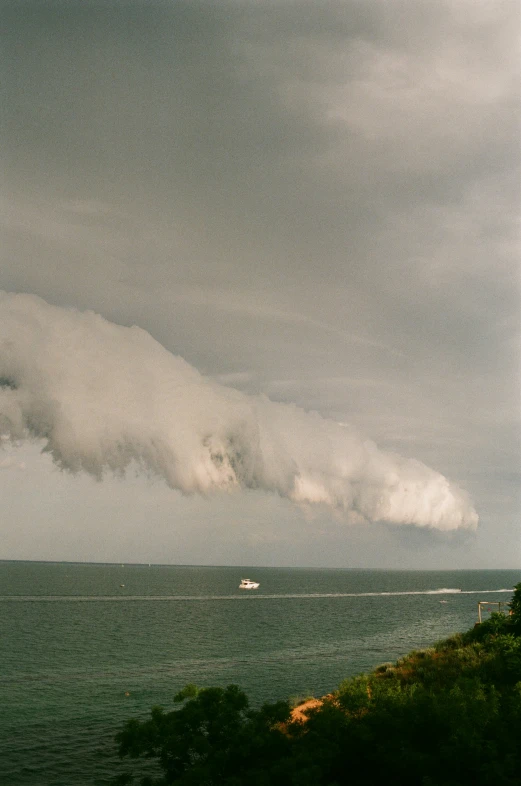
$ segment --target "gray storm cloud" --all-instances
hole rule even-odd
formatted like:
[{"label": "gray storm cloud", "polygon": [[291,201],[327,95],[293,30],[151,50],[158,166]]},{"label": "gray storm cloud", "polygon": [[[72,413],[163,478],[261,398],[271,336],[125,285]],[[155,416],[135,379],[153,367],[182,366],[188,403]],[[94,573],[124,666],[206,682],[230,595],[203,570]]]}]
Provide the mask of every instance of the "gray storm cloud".
[{"label": "gray storm cloud", "polygon": [[51,306],[37,296],[0,292],[0,432],[4,442],[40,438],[58,466],[73,472],[84,471],[100,479],[107,470],[122,474],[132,462],[163,478],[169,486],[187,493],[247,488],[274,492],[299,504],[322,503],[349,520],[385,521],[443,530],[476,529],[478,517],[466,494],[440,474],[420,462],[381,451],[372,441],[362,439],[349,428],[291,405],[276,403],[263,396],[249,396],[204,377],[184,360],[170,353],[142,328],[117,326],[96,314]]}]

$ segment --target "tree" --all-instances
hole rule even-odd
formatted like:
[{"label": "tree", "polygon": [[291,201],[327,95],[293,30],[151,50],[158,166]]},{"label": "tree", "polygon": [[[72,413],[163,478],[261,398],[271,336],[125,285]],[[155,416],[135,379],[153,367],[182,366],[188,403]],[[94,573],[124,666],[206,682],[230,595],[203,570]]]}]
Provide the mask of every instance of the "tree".
[{"label": "tree", "polygon": [[514,631],[517,635],[521,635],[521,582],[514,586],[514,594],[512,600],[509,605],[512,616],[512,624]]},{"label": "tree", "polygon": [[151,785],[155,784],[209,784],[237,784],[243,781],[236,780],[247,768],[258,767],[260,773],[269,761],[282,759],[290,741],[281,730],[284,723],[288,721],[290,713],[288,701],[266,704],[257,711],[251,710],[246,695],[235,685],[199,689],[189,684],[173,698],[176,703],[184,703],[181,708],[168,712],[158,706],[153,709],[149,720],[141,721],[131,718],[117,737],[120,756],[155,759],[163,773],[161,779],[142,781]]}]

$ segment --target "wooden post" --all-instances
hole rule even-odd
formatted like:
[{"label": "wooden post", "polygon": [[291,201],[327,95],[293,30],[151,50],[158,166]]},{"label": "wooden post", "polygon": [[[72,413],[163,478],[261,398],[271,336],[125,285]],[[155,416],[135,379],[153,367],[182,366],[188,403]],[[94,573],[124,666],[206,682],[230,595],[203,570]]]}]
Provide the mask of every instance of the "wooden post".
[{"label": "wooden post", "polygon": [[478,623],[482,623],[482,608],[484,605],[493,606],[498,606],[499,613],[503,612],[502,611],[502,607],[507,603],[504,601],[499,602],[491,601],[478,601]]}]

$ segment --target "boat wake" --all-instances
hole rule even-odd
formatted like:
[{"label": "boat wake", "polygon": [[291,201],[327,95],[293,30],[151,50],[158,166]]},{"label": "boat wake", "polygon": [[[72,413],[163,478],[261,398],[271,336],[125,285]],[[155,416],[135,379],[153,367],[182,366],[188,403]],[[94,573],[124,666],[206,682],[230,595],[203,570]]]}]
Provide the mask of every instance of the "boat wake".
[{"label": "boat wake", "polygon": [[322,593],[268,594],[214,595],[121,595],[114,596],[104,595],[81,596],[77,595],[35,595],[31,596],[13,595],[0,596],[0,602],[132,602],[143,601],[147,602],[168,601],[236,601],[256,599],[269,600],[301,599],[340,598],[387,597],[414,595],[445,595],[449,594],[468,595],[485,595],[501,593],[513,593],[513,589],[475,590],[464,590],[457,588],[442,588],[431,590],[418,590],[375,592],[347,593]]}]

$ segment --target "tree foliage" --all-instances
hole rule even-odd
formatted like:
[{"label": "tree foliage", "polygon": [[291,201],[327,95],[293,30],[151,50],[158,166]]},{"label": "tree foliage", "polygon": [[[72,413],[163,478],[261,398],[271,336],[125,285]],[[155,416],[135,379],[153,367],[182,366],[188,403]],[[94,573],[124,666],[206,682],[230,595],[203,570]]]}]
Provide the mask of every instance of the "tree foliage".
[{"label": "tree foliage", "polygon": [[521,583],[518,583],[514,588],[514,594],[510,605],[511,615],[512,613],[511,623],[517,635],[521,637]]},{"label": "tree foliage", "polygon": [[116,738],[121,756],[153,758],[157,760],[163,773],[160,779],[149,783],[172,784],[240,784],[239,774],[255,766],[262,770],[264,764],[283,757],[289,741],[281,730],[283,724],[288,721],[290,710],[288,701],[266,704],[258,711],[251,710],[246,695],[234,684],[225,688],[213,687],[200,689],[188,684],[173,700],[184,705],[180,709],[166,712],[160,707],[154,707],[148,721],[129,720]]},{"label": "tree foliage", "polygon": [[[152,759],[159,764],[160,776],[141,779],[143,785],[218,786],[383,786],[520,786],[521,776],[521,583],[516,586],[509,616],[498,614],[466,633],[458,634],[425,651],[413,652],[394,664],[384,664],[369,674],[347,679],[320,706],[310,710],[305,724],[292,719],[287,701],[252,709],[245,694],[237,687],[198,689],[190,684],[174,698],[182,706],[169,712],[155,707],[147,721],[129,720],[117,737],[121,756]],[[124,775],[118,783],[131,783],[131,775]]]}]

